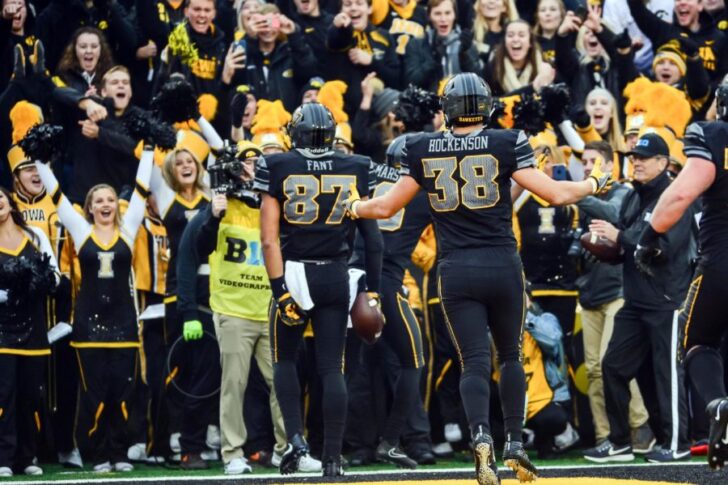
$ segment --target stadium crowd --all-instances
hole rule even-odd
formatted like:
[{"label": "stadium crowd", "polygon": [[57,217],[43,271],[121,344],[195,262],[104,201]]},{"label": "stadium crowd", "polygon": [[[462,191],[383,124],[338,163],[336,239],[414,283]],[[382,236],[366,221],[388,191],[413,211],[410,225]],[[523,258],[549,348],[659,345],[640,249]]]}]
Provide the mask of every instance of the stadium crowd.
[{"label": "stadium crowd", "polygon": [[[330,374],[321,371],[326,357],[308,325],[290,370],[268,321],[272,295],[281,300],[266,272],[259,224],[266,156],[294,150],[286,128],[299,105],[319,101],[337,121],[333,149],[370,158],[377,174],[399,170],[402,134],[446,129],[438,99],[447,78],[471,71],[485,79],[497,99],[488,126],[524,130],[541,171],[555,180],[586,180],[597,164],[613,176],[607,191],[568,205],[555,205],[513,183],[513,227],[525,273],[528,301],[521,348],[527,383],[523,443],[544,459],[578,448],[591,462],[632,461],[638,453],[655,463],[672,462],[707,452],[708,421],[679,356],[687,296],[698,252],[699,202],[669,230],[659,273],[646,277],[632,257],[657,201],[684,164],[683,142],[689,123],[717,118],[715,91],[728,71],[728,18],[723,0],[474,0],[234,0],[3,0],[0,22],[0,151],[7,156],[0,172],[0,477],[43,474],[42,462],[103,472],[134,470],[133,463],[174,464],[185,470],[205,469],[221,459],[225,474],[249,473],[254,466],[281,467],[281,472],[321,472],[326,439],[323,422],[337,410],[325,396]],[[405,333],[367,341],[349,327],[342,367],[348,395],[342,446],[349,468],[382,461],[411,469],[469,449],[471,433],[460,396],[461,354],[452,340],[437,288],[438,240],[428,219],[416,233],[417,245],[403,267],[403,297],[413,312]],[[506,440],[498,401],[499,366],[492,363],[490,430],[497,444]],[[373,242],[362,223],[368,261],[349,264],[371,290],[376,285]],[[152,114],[174,126],[174,139],[141,134]],[[285,371],[301,380],[292,412],[289,392],[275,382]],[[591,253],[580,244],[585,233],[611,251]],[[395,217],[378,222],[382,232],[397,230],[402,222]],[[302,414],[305,438],[291,428],[291,414]],[[290,208],[304,217],[309,207],[301,201]],[[371,194],[380,195],[392,186],[382,183]],[[285,455],[303,449],[292,464]]]}]

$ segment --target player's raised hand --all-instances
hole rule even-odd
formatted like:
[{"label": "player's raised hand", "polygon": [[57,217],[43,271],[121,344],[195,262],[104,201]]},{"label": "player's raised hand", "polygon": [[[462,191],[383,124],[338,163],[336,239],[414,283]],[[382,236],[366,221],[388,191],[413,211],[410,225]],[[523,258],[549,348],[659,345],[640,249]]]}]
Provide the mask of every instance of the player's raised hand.
[{"label": "player's raised hand", "polygon": [[598,194],[604,191],[610,181],[611,177],[611,173],[605,173],[602,169],[603,158],[597,157],[592,170],[589,176],[589,180],[593,183],[593,194]]},{"label": "player's raised hand", "polygon": [[360,202],[360,196],[356,187],[356,184],[352,183],[349,186],[349,196],[343,203],[346,215],[352,219],[357,219],[358,217],[355,209],[355,205]]}]

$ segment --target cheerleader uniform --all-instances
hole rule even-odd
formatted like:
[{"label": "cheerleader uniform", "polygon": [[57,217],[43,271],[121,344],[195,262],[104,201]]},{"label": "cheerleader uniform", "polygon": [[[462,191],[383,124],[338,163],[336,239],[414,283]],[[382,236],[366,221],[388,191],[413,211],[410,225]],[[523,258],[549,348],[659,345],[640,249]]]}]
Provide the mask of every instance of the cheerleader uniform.
[{"label": "cheerleader uniform", "polygon": [[99,240],[88,221],[74,209],[66,197],[58,194],[58,183],[49,166],[36,162],[41,179],[54,200],[58,200],[58,215],[73,239],[81,270],[81,285],[75,302],[73,331],[71,345],[75,349],[80,378],[80,398],[76,424],[76,441],[84,459],[97,464],[127,462],[127,444],[126,440],[129,405],[137,373],[139,340],[132,274],[132,257],[135,237],[144,217],[146,200],[153,161],[153,151],[144,150],[138,167],[135,191],[113,239],[107,245]]},{"label": "cheerleader uniform", "polygon": [[[14,305],[4,301],[0,304],[0,386],[0,467],[15,468],[20,471],[32,464],[36,453],[36,441],[42,429],[41,417],[45,393],[45,368],[50,350],[47,336],[46,306],[38,301],[39,295],[24,295],[23,300]],[[18,249],[12,250],[0,247],[0,266],[10,259],[28,257],[42,253],[49,255],[51,266],[57,271],[57,264],[49,241],[44,232],[31,226],[32,233],[26,234]],[[4,289],[4,282],[0,282],[0,289]]]}]

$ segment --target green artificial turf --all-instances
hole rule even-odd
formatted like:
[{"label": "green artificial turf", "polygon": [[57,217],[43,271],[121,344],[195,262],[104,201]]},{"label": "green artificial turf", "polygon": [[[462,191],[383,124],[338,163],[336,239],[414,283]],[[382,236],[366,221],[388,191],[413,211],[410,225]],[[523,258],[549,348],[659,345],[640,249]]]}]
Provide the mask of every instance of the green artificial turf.
[{"label": "green artificial turf", "polygon": [[[202,477],[206,476],[219,477],[223,476],[222,462],[211,462],[211,469],[202,471],[184,471],[174,467],[154,466],[135,464],[135,470],[127,473],[118,473],[96,474],[88,470],[69,469],[56,464],[42,464],[44,475],[40,477],[17,476],[5,479],[0,479],[0,483],[5,482],[18,482],[40,480],[46,481],[61,480],[84,480],[119,478],[159,478],[168,477],[181,478],[187,476]],[[537,466],[560,467],[589,467],[595,465],[582,458],[579,452],[571,452],[554,459],[544,460],[534,460]],[[472,467],[472,463],[467,453],[458,453],[453,458],[440,459],[436,465],[424,466],[418,466],[417,471],[426,471],[443,470]],[[387,464],[375,464],[370,466],[350,468],[349,473],[354,474],[365,471],[389,471],[396,472],[397,468]],[[257,466],[253,468],[256,475],[277,476],[279,470]],[[705,457],[694,457],[691,461],[700,462],[705,462]],[[638,457],[633,463],[637,464],[645,462]],[[619,464],[628,466],[630,464]]]}]

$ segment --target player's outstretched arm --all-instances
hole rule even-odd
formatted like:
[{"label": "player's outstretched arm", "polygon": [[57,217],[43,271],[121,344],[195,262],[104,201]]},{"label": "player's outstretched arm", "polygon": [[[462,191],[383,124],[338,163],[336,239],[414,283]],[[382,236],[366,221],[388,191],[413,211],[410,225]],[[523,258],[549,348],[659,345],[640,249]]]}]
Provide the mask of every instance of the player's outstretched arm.
[{"label": "player's outstretched arm", "polygon": [[547,201],[552,205],[566,205],[575,203],[587,196],[597,194],[604,190],[610,179],[609,175],[601,170],[601,163],[598,159],[590,175],[586,180],[580,182],[564,181],[556,181],[537,168],[533,167],[521,169],[513,173],[512,177],[519,185]]},{"label": "player's outstretched arm", "polygon": [[650,224],[657,233],[665,233],[680,220],[683,214],[688,208],[703,192],[709,188],[716,178],[716,167],[711,161],[696,157],[689,157],[684,167],[676,178],[662,194],[653,212]]},{"label": "player's outstretched arm", "polygon": [[279,278],[283,276],[284,272],[283,260],[279,240],[280,206],[278,200],[266,193],[262,193],[261,212],[261,239],[264,262],[270,280]]},{"label": "player's outstretched arm", "polygon": [[350,191],[350,197],[345,202],[347,210],[352,218],[381,219],[386,219],[391,217],[408,204],[414,197],[420,189],[419,185],[411,176],[403,175],[386,194],[367,200],[360,200],[359,196],[355,189]]}]

